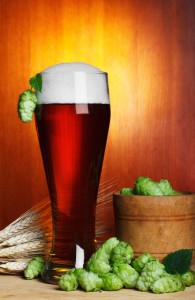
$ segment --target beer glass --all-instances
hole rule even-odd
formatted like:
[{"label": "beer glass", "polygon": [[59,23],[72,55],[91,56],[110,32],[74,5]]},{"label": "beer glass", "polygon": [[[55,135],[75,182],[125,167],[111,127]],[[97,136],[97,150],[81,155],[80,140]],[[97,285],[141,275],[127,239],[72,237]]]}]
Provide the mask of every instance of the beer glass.
[{"label": "beer glass", "polygon": [[53,234],[52,247],[42,275],[43,280],[47,282],[56,284],[59,276],[63,274],[69,269],[75,267],[83,267],[85,263],[95,250],[95,212],[98,189],[106,143],[110,119],[110,109],[107,74],[90,65],[82,63],[66,63],[56,65],[47,69],[41,73],[42,77],[42,92],[37,92],[38,103],[36,110],[36,125],[51,202]]}]

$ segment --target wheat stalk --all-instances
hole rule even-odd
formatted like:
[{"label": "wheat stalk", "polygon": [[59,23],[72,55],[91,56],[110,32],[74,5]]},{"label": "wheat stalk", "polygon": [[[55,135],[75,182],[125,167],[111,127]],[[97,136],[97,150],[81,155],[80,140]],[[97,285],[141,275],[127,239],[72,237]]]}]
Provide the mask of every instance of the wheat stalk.
[{"label": "wheat stalk", "polygon": [[34,206],[5,228],[0,232],[0,273],[14,274],[24,269],[28,261],[34,256],[39,255],[46,257],[48,254],[51,246],[52,234],[51,224],[52,226],[51,217],[51,211],[49,198],[46,198]]},{"label": "wheat stalk", "polygon": [[25,259],[27,260],[22,259],[24,260],[18,260],[11,262],[6,262],[2,264],[0,264],[0,273],[12,274],[16,274],[24,271],[24,270],[28,263],[30,259]]},{"label": "wheat stalk", "polygon": [[6,240],[11,237],[12,237],[20,233],[28,230],[28,232],[32,226],[33,230],[35,227],[39,227],[41,224],[41,227],[48,231],[51,231],[51,216],[50,218],[51,210],[48,198],[47,198],[42,201],[26,212],[13,222],[5,228],[4,229],[0,231],[0,243],[4,242]]},{"label": "wheat stalk", "polygon": [[34,212],[34,215],[32,212],[32,215],[30,215],[25,218],[18,219],[14,222],[9,225],[4,229],[0,232],[0,242],[3,242],[4,240],[25,229],[32,225],[32,224],[36,222],[37,216]]},{"label": "wheat stalk", "polygon": [[0,257],[3,258],[9,258],[24,257],[28,257],[29,255],[29,253],[35,255],[42,255],[44,252],[45,246],[45,242],[41,241],[34,241],[18,245],[10,247],[8,247],[0,249]]},{"label": "wheat stalk", "polygon": [[0,243],[0,248],[17,245],[24,243],[28,243],[28,242],[33,240],[44,239],[45,234],[43,230],[40,228],[41,229],[36,229],[36,230],[32,232],[27,231],[21,234],[17,234],[16,236],[11,237],[4,241],[5,242]]}]

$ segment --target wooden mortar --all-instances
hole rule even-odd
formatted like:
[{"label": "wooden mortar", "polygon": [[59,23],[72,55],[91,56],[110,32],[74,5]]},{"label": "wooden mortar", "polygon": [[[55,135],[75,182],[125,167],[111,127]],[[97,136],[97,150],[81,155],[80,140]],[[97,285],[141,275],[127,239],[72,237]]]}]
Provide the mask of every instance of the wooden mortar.
[{"label": "wooden mortar", "polygon": [[195,261],[195,194],[186,194],[178,196],[142,196],[136,195],[130,196],[122,195],[119,193],[113,194],[113,203],[115,222],[115,234],[117,238],[131,244],[136,257],[145,252],[147,252],[161,260],[168,254],[180,249],[193,249],[193,264]]}]

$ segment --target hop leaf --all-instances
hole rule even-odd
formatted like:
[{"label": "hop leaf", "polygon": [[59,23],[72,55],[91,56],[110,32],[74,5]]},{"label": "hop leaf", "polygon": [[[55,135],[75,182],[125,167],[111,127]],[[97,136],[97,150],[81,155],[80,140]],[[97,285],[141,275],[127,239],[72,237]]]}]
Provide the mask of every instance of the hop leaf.
[{"label": "hop leaf", "polygon": [[192,255],[193,253],[191,249],[181,249],[179,250],[169,254],[164,258],[163,263],[167,272],[171,274],[175,274],[177,273],[182,275],[183,274],[188,271],[191,264],[192,259]]},{"label": "hop leaf", "polygon": [[39,73],[37,74],[33,77],[30,78],[29,83],[31,86],[32,87],[37,91],[41,92],[42,90],[42,75]]}]

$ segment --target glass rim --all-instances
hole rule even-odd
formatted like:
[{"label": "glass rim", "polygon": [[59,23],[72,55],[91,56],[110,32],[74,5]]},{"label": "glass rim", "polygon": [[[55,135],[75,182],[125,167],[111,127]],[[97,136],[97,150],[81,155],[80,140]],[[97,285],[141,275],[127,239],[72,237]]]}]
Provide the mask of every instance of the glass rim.
[{"label": "glass rim", "polygon": [[39,73],[43,75],[46,74],[54,74],[56,73],[61,74],[59,73],[64,74],[71,74],[80,73],[91,74],[98,75],[96,74],[103,75],[108,75],[108,73],[103,71],[79,71],[81,70],[75,71],[65,71],[61,70],[53,71],[48,71],[46,70]]}]

